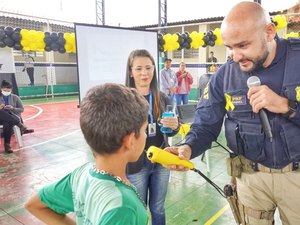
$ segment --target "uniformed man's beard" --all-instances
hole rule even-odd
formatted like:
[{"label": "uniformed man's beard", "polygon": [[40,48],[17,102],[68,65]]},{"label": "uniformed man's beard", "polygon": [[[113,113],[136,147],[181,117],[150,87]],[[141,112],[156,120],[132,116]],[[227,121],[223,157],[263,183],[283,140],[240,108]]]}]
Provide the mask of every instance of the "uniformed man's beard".
[{"label": "uniformed man's beard", "polygon": [[269,52],[267,51],[265,51],[263,56],[253,61],[253,66],[251,71],[249,72],[251,72],[258,69],[264,68],[263,65],[264,64],[266,60],[269,55]]},{"label": "uniformed man's beard", "polygon": [[245,69],[241,67],[241,71],[242,70],[246,72],[254,72],[252,71],[257,70],[263,68],[264,68],[263,65],[268,57],[270,53],[268,50],[266,45],[263,45],[263,49],[262,47],[261,52],[263,52],[263,55],[261,56],[256,57],[258,58],[252,59],[246,59],[252,62],[253,64],[254,65],[250,68],[245,70]]}]

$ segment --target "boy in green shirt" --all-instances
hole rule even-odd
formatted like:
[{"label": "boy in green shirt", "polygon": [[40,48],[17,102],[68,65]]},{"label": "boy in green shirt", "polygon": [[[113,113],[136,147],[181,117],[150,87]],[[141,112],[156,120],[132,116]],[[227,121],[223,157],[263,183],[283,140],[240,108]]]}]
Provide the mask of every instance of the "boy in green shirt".
[{"label": "boy in green shirt", "polygon": [[[60,180],[43,188],[27,202],[25,207],[35,216],[46,224],[57,225],[66,224],[105,225],[146,225],[148,221],[147,213],[145,205],[137,193],[135,189],[126,178],[126,166],[128,162],[136,162],[144,149],[146,137],[145,131],[147,127],[147,121],[149,107],[147,101],[134,90],[118,84],[103,84],[90,89],[86,96],[80,104],[80,124],[82,132],[87,142],[91,148],[95,157],[95,164],[87,163],[78,168]],[[76,222],[66,214],[70,212],[75,212],[76,216]]]}]

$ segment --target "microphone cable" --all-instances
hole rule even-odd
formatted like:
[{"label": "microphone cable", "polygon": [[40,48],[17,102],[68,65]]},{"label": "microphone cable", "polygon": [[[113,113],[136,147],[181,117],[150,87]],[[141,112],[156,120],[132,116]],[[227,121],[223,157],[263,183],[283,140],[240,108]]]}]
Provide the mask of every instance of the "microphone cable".
[{"label": "microphone cable", "polygon": [[199,170],[195,168],[191,169],[189,169],[197,173],[203,178],[212,186],[215,188],[222,197],[227,198],[226,194],[224,192],[219,186],[206,176]]},{"label": "microphone cable", "polygon": [[193,171],[197,173],[206,180],[209,184],[215,188],[222,197],[226,198],[226,195],[222,189],[210,179],[199,170],[195,168],[193,163],[191,161],[180,159],[178,156],[154,146],[150,146],[148,150],[147,151],[145,150],[147,158],[152,162],[158,163],[164,166],[173,165],[180,165],[188,168]]}]

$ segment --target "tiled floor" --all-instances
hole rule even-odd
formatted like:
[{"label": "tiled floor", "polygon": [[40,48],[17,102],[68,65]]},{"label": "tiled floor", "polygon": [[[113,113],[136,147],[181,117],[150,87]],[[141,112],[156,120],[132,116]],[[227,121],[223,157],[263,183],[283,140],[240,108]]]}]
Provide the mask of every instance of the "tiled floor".
[{"label": "tiled floor", "polygon": [[[0,225],[35,225],[42,224],[30,215],[23,207],[24,203],[29,197],[43,186],[61,177],[86,161],[92,161],[93,159],[89,149],[84,140],[79,128],[78,118],[79,114],[77,107],[78,102],[72,101],[55,104],[43,104],[31,106],[26,106],[26,113],[24,118],[28,126],[35,129],[35,133],[23,136],[25,146],[14,153],[9,155],[3,153],[3,146],[0,147]],[[196,173],[192,171],[185,172],[172,172],[167,196],[166,207],[167,225],[185,225],[189,224],[206,225],[212,224],[217,225],[235,225],[234,220],[226,200],[211,186],[201,177]],[[217,147],[210,150],[209,154],[210,166],[210,173],[206,173],[206,163],[202,162],[200,157],[193,160],[196,168],[200,170],[222,188],[230,180],[226,173],[225,159],[228,154],[222,149]],[[224,139],[220,138],[221,143],[224,143]]]}]

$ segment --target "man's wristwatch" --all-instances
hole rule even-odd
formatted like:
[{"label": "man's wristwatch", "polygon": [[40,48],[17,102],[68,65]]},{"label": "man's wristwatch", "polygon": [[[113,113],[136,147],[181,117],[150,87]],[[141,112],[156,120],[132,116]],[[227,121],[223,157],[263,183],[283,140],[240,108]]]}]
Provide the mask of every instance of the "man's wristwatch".
[{"label": "man's wristwatch", "polygon": [[291,115],[297,111],[297,102],[292,100],[288,100],[288,109],[289,109],[287,113],[283,114],[281,115],[286,118],[290,118]]}]

